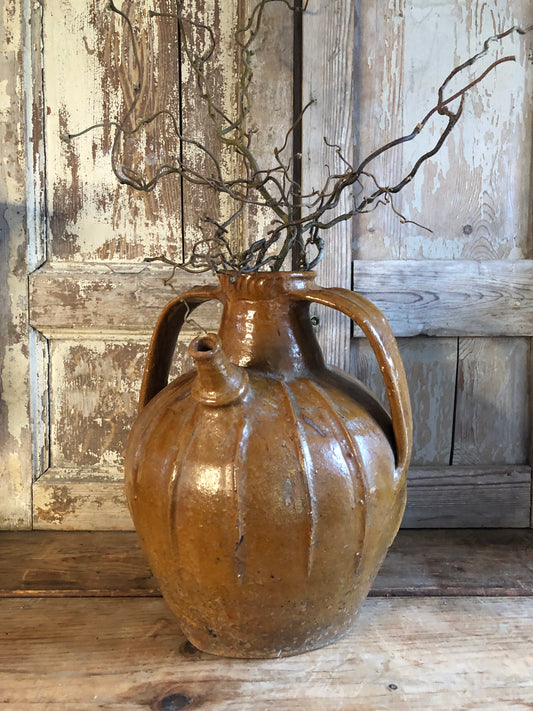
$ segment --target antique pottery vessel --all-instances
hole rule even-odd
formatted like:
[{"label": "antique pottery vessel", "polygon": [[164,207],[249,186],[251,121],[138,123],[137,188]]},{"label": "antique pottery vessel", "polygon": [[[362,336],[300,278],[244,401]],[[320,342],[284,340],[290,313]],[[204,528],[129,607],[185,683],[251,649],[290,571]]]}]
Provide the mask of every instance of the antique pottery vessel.
[{"label": "antique pottery vessel", "polygon": [[[144,374],[139,415],[133,427],[126,454],[126,487],[131,513],[144,550],[165,598],[192,644],[207,652],[235,657],[273,657],[306,651],[333,642],[350,627],[398,530],[405,505],[405,478],[410,456],[412,433],[410,405],[402,363],[391,330],[381,313],[363,297],[346,290],[315,286],[313,273],[276,272],[220,277],[218,285],[195,287],[168,304],[156,325]],[[366,334],[378,361],[387,388],[391,417],[361,382],[326,367],[311,324],[308,306],[314,301],[348,314]],[[188,348],[197,368],[167,385],[169,369],[179,330],[189,312],[208,298],[222,301],[223,313],[219,333],[198,337]]]}]

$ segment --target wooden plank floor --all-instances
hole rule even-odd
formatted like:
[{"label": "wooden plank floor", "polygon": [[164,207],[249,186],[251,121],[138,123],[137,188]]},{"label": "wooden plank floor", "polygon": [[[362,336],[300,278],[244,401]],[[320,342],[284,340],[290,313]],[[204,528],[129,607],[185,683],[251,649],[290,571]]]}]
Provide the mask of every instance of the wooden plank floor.
[{"label": "wooden plank floor", "polygon": [[338,643],[307,654],[280,660],[250,661],[219,659],[196,651],[183,636],[160,595],[131,533],[0,533],[0,708],[5,710],[58,711],[101,709],[176,711],[180,709],[233,710],[262,709],[435,711],[472,709],[531,710],[533,706],[533,531],[401,531],[351,633]]}]

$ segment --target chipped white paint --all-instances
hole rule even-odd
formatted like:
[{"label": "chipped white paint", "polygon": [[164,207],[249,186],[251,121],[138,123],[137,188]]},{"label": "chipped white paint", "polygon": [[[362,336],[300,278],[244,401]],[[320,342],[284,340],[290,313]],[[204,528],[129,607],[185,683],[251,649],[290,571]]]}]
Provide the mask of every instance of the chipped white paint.
[{"label": "chipped white paint", "polygon": [[[479,72],[498,56],[516,55],[518,61],[500,66],[467,96],[463,117],[442,149],[420,172],[416,179],[395,198],[395,206],[407,217],[433,229],[433,235],[413,225],[401,225],[397,217],[384,207],[358,220],[357,257],[364,259],[428,259],[438,258],[515,259],[529,256],[527,205],[531,181],[529,161],[519,157],[531,155],[533,72],[528,56],[533,45],[533,38],[514,35],[492,46],[488,58],[479,63]],[[361,124],[362,155],[367,153],[381,143],[409,132],[435,103],[437,88],[451,69],[481,49],[484,39],[516,24],[527,26],[533,18],[529,1],[505,2],[475,0],[461,4],[453,0],[419,0],[401,5],[401,18],[393,0],[385,4],[396,16],[394,33],[396,58],[392,66],[376,67],[377,77],[364,69],[358,111]],[[406,144],[381,164],[380,181],[390,180],[391,170],[397,180],[416,157],[435,141],[438,127],[444,125],[442,119],[435,119],[414,142]],[[364,18],[361,34],[391,33],[386,14],[369,12]],[[373,47],[364,46],[372,53],[380,53],[379,42]],[[460,85],[455,81],[450,86],[450,93]],[[379,125],[370,131],[367,124]]]},{"label": "chipped white paint", "polygon": [[27,248],[28,269],[30,272],[38,268],[46,260],[46,232],[47,224],[45,214],[44,179],[44,146],[41,135],[43,90],[42,83],[42,54],[41,39],[42,5],[31,0],[24,0],[24,19],[27,29],[23,48],[24,76],[24,103],[26,170],[26,202]]},{"label": "chipped white paint", "polygon": [[0,104],[7,113],[0,124],[0,144],[2,148],[2,160],[0,164],[0,286],[3,296],[3,307],[0,325],[0,376],[1,380],[0,401],[0,528],[29,527],[31,520],[31,450],[28,407],[28,372],[26,324],[27,312],[27,283],[25,254],[26,238],[24,220],[25,183],[24,168],[24,116],[21,98],[23,94],[20,58],[24,41],[22,7],[12,1],[0,4]]},{"label": "chipped white paint", "polygon": [[[165,252],[170,244],[179,258],[180,237],[179,208],[165,208],[158,194],[144,195],[120,187],[111,171],[110,158],[111,130],[98,129],[66,144],[62,139],[63,134],[82,130],[103,120],[118,120],[124,113],[121,92],[117,85],[117,71],[113,69],[114,54],[124,35],[120,22],[98,2],[89,3],[79,0],[65,0],[61,4],[47,5],[44,15],[44,60],[46,77],[47,207],[50,218],[51,255],[54,260],[97,261],[110,258],[116,261],[130,261]],[[132,80],[128,70],[121,66],[120,76],[127,91]]]}]

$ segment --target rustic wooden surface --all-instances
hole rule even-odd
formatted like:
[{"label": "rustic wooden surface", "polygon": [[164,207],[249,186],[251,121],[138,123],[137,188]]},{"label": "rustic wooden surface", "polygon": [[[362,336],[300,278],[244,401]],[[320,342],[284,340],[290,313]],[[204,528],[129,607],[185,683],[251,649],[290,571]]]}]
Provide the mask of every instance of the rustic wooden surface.
[{"label": "rustic wooden surface", "polygon": [[[449,465],[452,449],[452,439],[457,363],[457,339],[447,338],[437,338],[414,337],[398,339],[398,345],[406,373],[413,415],[413,451],[412,466]],[[383,379],[376,360],[366,339],[355,337],[352,341],[350,372],[363,381],[381,401],[387,408],[387,396]]]},{"label": "rustic wooden surface", "polygon": [[528,527],[531,514],[531,468],[527,466],[512,465],[502,466],[480,466],[423,467],[410,469],[408,476],[408,500],[402,526],[410,528],[451,528],[478,527],[483,528]]},{"label": "rustic wooden surface", "polygon": [[[532,258],[532,247],[529,235],[530,172],[533,74],[527,64],[533,39],[514,36],[499,47],[491,46],[490,58],[514,54],[518,61],[501,66],[468,94],[461,120],[443,149],[422,168],[414,180],[394,198],[394,206],[407,217],[431,229],[432,233],[412,224],[402,224],[390,209],[382,208],[361,217],[356,223],[355,258],[359,260],[495,259],[516,260]],[[473,0],[463,3],[452,0],[386,0],[378,5],[367,1],[359,4],[355,56],[363,58],[355,65],[357,152],[363,157],[385,142],[409,133],[436,102],[438,87],[451,70],[481,49],[484,39],[515,25],[531,24],[531,3],[527,0],[500,2],[496,0]],[[433,145],[445,121],[435,117],[418,137],[368,167],[383,184],[395,184],[420,154]],[[452,82],[451,91],[467,83]]]},{"label": "rustic wooden surface", "polygon": [[354,261],[353,266],[353,289],[371,300],[383,311],[397,337],[422,335],[433,336],[533,336],[533,260],[509,261],[437,260],[381,261]]},{"label": "rustic wooden surface", "polygon": [[127,505],[124,489],[123,477],[117,470],[107,474],[100,472],[96,475],[90,471],[77,469],[62,470],[50,469],[35,482],[33,489],[33,528],[38,529],[75,530],[132,530],[133,526]]},{"label": "rustic wooden surface", "polygon": [[[194,285],[215,282],[213,275],[181,275],[179,281],[167,284],[166,279],[172,274],[170,269],[140,264],[128,272],[102,267],[57,269],[45,267],[32,274],[29,280],[30,308],[30,324],[48,337],[78,335],[84,331],[104,333],[123,332],[141,334],[146,338],[151,334],[160,312],[167,302]],[[216,302],[209,302],[195,311],[194,320],[205,327],[216,327],[220,312]],[[183,332],[190,340],[198,331],[198,327],[185,322]]]},{"label": "rustic wooden surface", "polygon": [[313,709],[362,711],[388,709],[396,711],[459,711],[465,708],[530,710],[533,698],[531,630],[533,626],[533,598],[404,598],[367,600],[350,634],[332,646],[300,656],[266,661],[241,661],[218,659],[198,652],[188,644],[162,599],[15,599],[1,600],[0,701],[11,711],[27,709],[102,709],[132,711],[146,709],[165,711],[191,708],[244,711]]},{"label": "rustic wooden surface", "polygon": [[533,705],[531,630],[533,626],[533,531],[437,531],[420,533],[401,531],[351,632],[336,644],[304,655],[274,660],[227,660],[203,654],[187,642],[159,593],[132,533],[0,533],[0,705],[11,711],[61,709],[68,711],[93,709],[176,711],[180,709],[259,711],[275,708],[365,711],[409,711],[483,709],[525,711]]},{"label": "rustic wooden surface", "polygon": [[[466,530],[400,531],[387,556],[370,593],[373,597],[478,595],[485,596],[533,596],[533,530]],[[128,597],[159,596],[159,590],[133,532],[77,532],[73,533],[36,531],[32,532],[4,532],[0,534],[0,597],[66,597],[73,596]]]},{"label": "rustic wooden surface", "polygon": [[455,423],[454,444],[452,463],[458,465],[478,465],[483,462],[524,464],[529,461],[530,429],[528,360],[530,356],[530,339],[518,338],[462,338],[459,342],[457,415]]}]

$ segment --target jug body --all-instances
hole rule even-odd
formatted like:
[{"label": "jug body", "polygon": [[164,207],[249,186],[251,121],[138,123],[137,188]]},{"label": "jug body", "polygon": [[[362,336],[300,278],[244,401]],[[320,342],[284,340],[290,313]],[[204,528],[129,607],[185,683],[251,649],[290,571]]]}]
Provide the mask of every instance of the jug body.
[{"label": "jug body", "polygon": [[[235,657],[272,657],[302,652],[334,641],[351,626],[399,526],[405,504],[405,475],[409,452],[398,445],[399,411],[405,416],[401,426],[410,426],[407,395],[391,387],[396,400],[391,402],[392,418],[360,382],[325,366],[308,316],[310,301],[350,296],[312,288],[312,276],[277,274],[223,280],[217,297],[225,303],[220,332],[196,339],[189,349],[197,367],[153,395],[156,386],[145,383],[143,408],[131,432],[126,459],[126,485],[129,504],[140,540],[164,595],[188,639],[203,651]],[[168,322],[159,331],[154,348],[168,343]],[[158,377],[156,364],[149,362],[147,382]],[[402,432],[409,447],[410,431]]]}]

